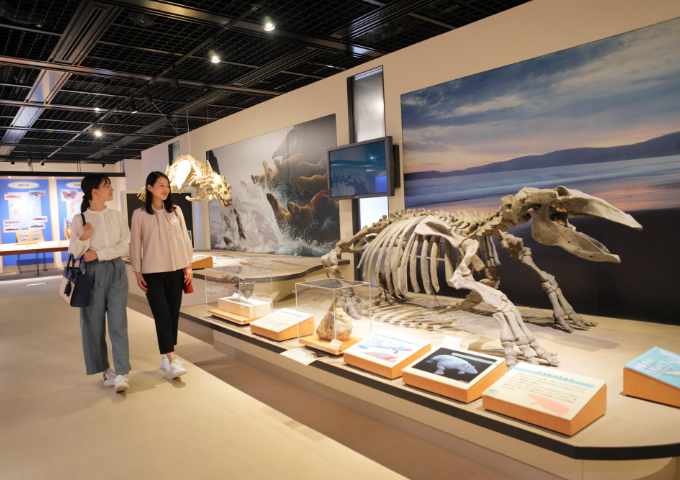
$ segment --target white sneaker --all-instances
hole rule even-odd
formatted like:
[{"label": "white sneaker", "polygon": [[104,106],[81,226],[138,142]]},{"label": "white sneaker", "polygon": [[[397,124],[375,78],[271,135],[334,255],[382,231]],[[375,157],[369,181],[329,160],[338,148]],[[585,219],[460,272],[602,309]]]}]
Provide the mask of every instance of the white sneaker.
[{"label": "white sneaker", "polygon": [[187,371],[179,361],[175,358],[171,364],[170,369],[172,378],[174,379],[178,378],[187,373]]},{"label": "white sneaker", "polygon": [[187,372],[186,370],[177,359],[173,359],[172,364],[169,360],[168,357],[164,355],[162,358],[160,368],[165,378],[170,379],[176,379],[183,375]]},{"label": "white sneaker", "polygon": [[170,361],[166,355],[162,355],[161,360],[160,369],[163,375],[163,376],[167,377],[169,374],[171,367]]},{"label": "white sneaker", "polygon": [[104,374],[103,385],[107,387],[113,387],[115,384],[116,374],[114,370],[110,368],[105,371]]},{"label": "white sneaker", "polygon": [[128,375],[118,375],[115,377],[114,388],[117,394],[118,393],[122,393],[126,392],[129,388]]}]

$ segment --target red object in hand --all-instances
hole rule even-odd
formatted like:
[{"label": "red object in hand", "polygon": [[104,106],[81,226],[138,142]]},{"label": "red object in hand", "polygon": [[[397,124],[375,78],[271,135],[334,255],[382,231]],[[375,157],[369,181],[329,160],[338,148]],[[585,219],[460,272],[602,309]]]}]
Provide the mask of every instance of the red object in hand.
[{"label": "red object in hand", "polygon": [[185,293],[189,294],[194,292],[194,291],[191,279],[188,283],[184,283],[183,288],[184,293]]}]

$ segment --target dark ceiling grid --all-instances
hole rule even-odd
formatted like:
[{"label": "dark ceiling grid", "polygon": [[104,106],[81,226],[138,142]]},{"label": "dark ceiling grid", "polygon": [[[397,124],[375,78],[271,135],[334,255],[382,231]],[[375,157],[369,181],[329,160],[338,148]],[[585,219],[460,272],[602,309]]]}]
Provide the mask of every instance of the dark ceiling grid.
[{"label": "dark ceiling grid", "polygon": [[444,33],[449,30],[442,27],[414,18],[408,17],[402,17],[377,26],[359,37],[363,41],[379,46],[382,50],[393,51],[398,50],[440,34]]},{"label": "dark ceiling grid", "polygon": [[[53,11],[52,15],[57,20],[63,18],[66,22],[65,27],[57,25],[52,26],[63,29],[59,39],[53,47],[47,42],[39,42],[45,52],[49,46],[49,54],[45,60],[71,66],[80,66],[101,34],[110,26],[119,8],[92,2],[82,2],[72,15],[63,15],[63,9],[59,12]],[[58,95],[60,89],[70,76],[69,71],[50,72],[42,68],[37,78],[25,98],[26,103],[51,104]],[[21,107],[12,123],[12,128],[4,131],[2,141],[6,143],[20,143],[23,138],[44,111],[44,108],[26,105]],[[44,19],[37,19],[34,12],[22,12],[15,9],[14,16],[5,9],[4,16],[13,21],[33,22],[37,27],[43,27]],[[15,147],[5,146],[0,149],[4,155],[11,155]],[[50,16],[50,6],[43,5],[42,14]],[[29,55],[23,57],[36,58],[36,55]],[[49,38],[54,41],[54,35]]]},{"label": "dark ceiling grid", "polygon": [[39,29],[59,33],[64,31],[82,0],[14,0],[6,2],[8,11],[6,16],[0,19],[3,22],[7,21],[17,25]]},{"label": "dark ceiling grid", "polygon": [[[308,45],[302,48],[268,63],[240,78],[234,83],[240,85],[255,85],[285,69],[289,70],[318,56],[321,52],[316,48]],[[388,7],[384,7],[379,10],[387,12],[390,18],[397,18],[408,11],[403,5],[409,3],[405,0],[401,0]],[[200,108],[210,101],[214,101],[209,94],[204,97],[190,104],[182,110],[186,112],[191,112],[193,108]],[[147,133],[163,126],[163,122],[159,120],[140,130]],[[345,51],[341,48],[329,46],[326,42],[305,38],[305,43],[311,43],[315,45],[323,44],[325,48],[334,48]],[[241,18],[234,20],[219,20],[212,16],[211,21],[219,21],[231,25],[242,25]],[[375,17],[371,14],[366,14],[354,20],[354,22],[374,21]],[[89,158],[97,159],[103,157],[110,152],[105,149]],[[111,145],[122,146],[129,143],[128,139],[121,139]],[[191,14],[190,11],[188,20],[194,21],[201,12]],[[412,9],[426,2],[422,0],[412,5]],[[342,30],[333,33],[337,37],[342,38]],[[128,3],[135,3],[135,0],[128,0]],[[347,44],[353,49],[351,42]],[[221,97],[229,97],[225,93]],[[285,38],[291,38],[289,33]],[[157,8],[165,8],[157,5]],[[148,5],[151,1],[143,4]]]},{"label": "dark ceiling grid", "polygon": [[[259,0],[257,5],[239,0],[174,0],[170,2],[151,0],[98,0],[120,8],[112,24],[101,35],[81,64],[89,69],[68,72],[69,77],[58,94],[16,147],[14,158],[38,160],[45,152],[54,152],[53,159],[110,162],[139,156],[139,151],[185,131],[194,129],[271,98],[246,91],[234,92],[220,87],[229,85],[284,93],[361,64],[368,60],[519,5],[527,0],[349,0],[341,2],[326,0]],[[87,0],[16,0],[10,3],[16,9],[0,16],[0,56],[45,61],[76,12]],[[54,65],[21,66],[11,61],[0,66],[0,136],[7,129],[37,77],[41,67],[58,68]],[[262,31],[261,25],[266,14],[278,25],[273,35]],[[122,75],[107,76],[93,75],[93,68],[106,69]],[[219,65],[212,65],[207,58],[213,50],[222,57]],[[99,140],[88,134],[95,125],[106,132]]]},{"label": "dark ceiling grid", "polygon": [[50,36],[46,38],[43,34],[21,31],[14,31],[8,30],[6,35],[0,36],[0,45],[2,48],[2,54],[7,55],[26,58],[32,58],[40,60],[47,60],[58,42],[59,37]]},{"label": "dark ceiling grid", "polygon": [[[277,28],[294,32],[302,32],[313,35],[329,35],[337,29],[339,25],[343,25],[349,23],[354,19],[370,13],[375,10],[375,6],[369,5],[360,0],[345,0],[341,1],[331,0],[264,0],[263,9],[267,11],[268,15],[277,20]],[[259,23],[262,18],[252,17],[253,22]]]},{"label": "dark ceiling grid", "polygon": [[[196,82],[191,83],[188,79],[178,79],[177,70],[185,60],[190,60],[192,55],[206,48],[210,47],[219,40],[221,36],[229,30],[232,25],[240,21],[249,12],[256,10],[257,6],[251,6],[249,10],[236,19],[231,19],[222,23],[217,31],[213,32],[198,43],[193,45],[192,49],[176,60],[173,64],[162,69],[137,90],[131,93],[131,101],[136,112],[136,105],[133,95],[139,94],[149,96],[146,91],[168,75],[172,75],[171,85],[175,88],[182,86],[201,86]],[[150,136],[149,133],[162,128],[166,133],[171,129],[170,137],[182,133],[169,114],[181,112],[182,108],[169,112],[163,111],[161,107],[149,97],[146,103],[153,107],[159,114],[163,115],[161,119],[137,131],[135,137],[129,136],[111,144],[111,148],[105,149],[93,155],[89,155],[87,159],[92,159],[106,161],[106,156],[112,154],[116,147],[121,147],[136,141],[139,137]],[[243,83],[233,82],[219,85],[202,83],[204,91],[214,90],[201,98],[208,101],[220,99],[224,94],[222,90],[233,91],[265,96],[274,94],[273,91],[256,90],[243,87]],[[64,148],[72,141],[77,139],[96,126],[96,122],[85,128],[64,144]],[[109,108],[97,121],[103,120],[114,111]],[[187,35],[186,26],[177,26],[183,35]],[[48,158],[58,154],[62,148],[62,146],[48,155]],[[116,106],[127,105],[126,99],[118,102]],[[201,100],[196,100],[189,103],[189,106],[198,105]],[[136,12],[127,16],[129,18],[140,13]],[[188,116],[191,110],[187,107],[185,112]],[[170,25],[168,20],[163,19],[166,25]],[[150,26],[147,18],[145,27]]]},{"label": "dark ceiling grid", "polygon": [[25,69],[17,67],[3,66],[0,70],[0,82],[14,84],[31,87],[38,75],[38,71],[31,69]]}]

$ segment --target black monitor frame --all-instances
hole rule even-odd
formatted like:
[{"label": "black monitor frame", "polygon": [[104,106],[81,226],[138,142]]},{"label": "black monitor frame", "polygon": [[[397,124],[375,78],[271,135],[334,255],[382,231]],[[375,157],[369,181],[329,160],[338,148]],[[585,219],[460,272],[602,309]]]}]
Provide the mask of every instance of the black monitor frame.
[{"label": "black monitor frame", "polygon": [[[328,170],[327,181],[329,198],[337,200],[344,199],[354,199],[393,196],[395,187],[394,170],[394,156],[392,138],[391,136],[386,136],[360,142],[344,145],[328,151],[327,158]],[[387,192],[361,195],[354,194],[350,195],[333,196],[331,188],[331,154],[334,152],[350,149],[358,146],[384,142],[385,154],[385,163],[387,182]]]}]

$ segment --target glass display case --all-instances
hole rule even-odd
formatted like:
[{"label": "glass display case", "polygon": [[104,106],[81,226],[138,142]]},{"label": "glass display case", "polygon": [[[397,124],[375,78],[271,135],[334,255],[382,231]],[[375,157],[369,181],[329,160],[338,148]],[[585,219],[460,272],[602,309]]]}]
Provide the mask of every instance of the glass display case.
[{"label": "glass display case", "polygon": [[209,306],[209,311],[214,317],[241,325],[247,325],[257,319],[269,314],[273,309],[274,293],[272,286],[272,274],[271,267],[266,260],[253,261],[249,259],[237,258],[222,258],[217,259],[213,268],[202,270],[201,275],[203,282],[203,295],[204,303]]},{"label": "glass display case", "polygon": [[296,310],[314,315],[314,332],[300,341],[306,346],[339,356],[343,351],[360,340],[359,331],[362,335],[370,334],[372,327],[371,315],[375,290],[368,282],[337,279],[322,279],[295,283]]}]

